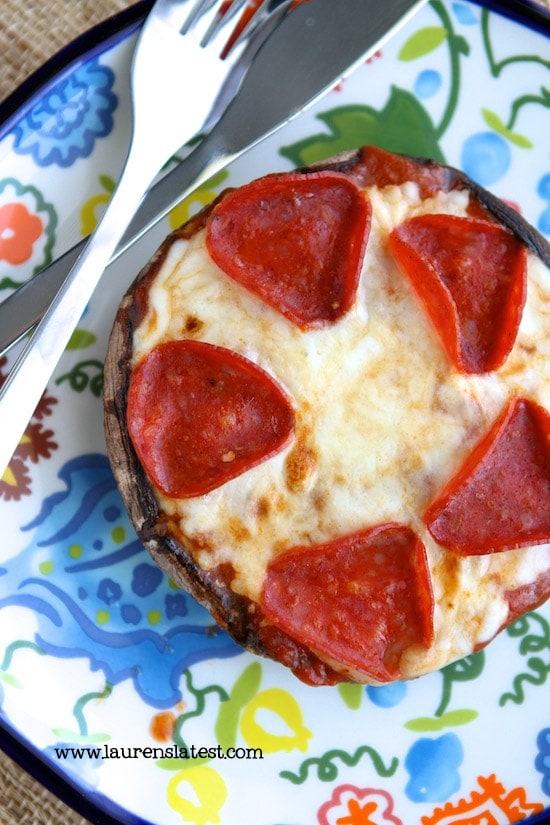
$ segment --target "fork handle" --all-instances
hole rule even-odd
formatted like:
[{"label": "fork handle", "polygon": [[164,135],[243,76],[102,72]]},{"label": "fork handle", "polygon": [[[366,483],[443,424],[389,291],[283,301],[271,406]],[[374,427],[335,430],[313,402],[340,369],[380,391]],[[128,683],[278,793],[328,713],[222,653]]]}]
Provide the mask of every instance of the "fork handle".
[{"label": "fork handle", "polygon": [[141,163],[137,169],[130,156],[121,178],[102,219],[67,276],[55,298],[19,356],[0,390],[0,477],[5,470],[45,389],[49,379],[62,355],[100,279],[122,236],[128,221],[128,204],[135,204],[141,201],[156,170],[149,170]]}]

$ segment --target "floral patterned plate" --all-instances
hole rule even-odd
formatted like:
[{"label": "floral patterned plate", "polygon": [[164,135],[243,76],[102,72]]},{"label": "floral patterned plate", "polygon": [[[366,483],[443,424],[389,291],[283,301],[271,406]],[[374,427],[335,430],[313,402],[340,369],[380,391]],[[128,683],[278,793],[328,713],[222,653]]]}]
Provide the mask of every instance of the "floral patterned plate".
[{"label": "floral patterned plate", "polygon": [[[214,825],[387,825],[540,822],[550,810],[550,603],[511,625],[489,648],[418,681],[375,688],[348,685],[332,688],[307,688],[280,666],[245,653],[215,627],[209,615],[161,574],[138,542],[122,506],[107,461],[101,421],[102,365],[108,332],[122,291],[167,231],[225,187],[270,171],[289,169],[368,142],[449,162],[514,203],[544,233],[550,233],[550,66],[545,35],[466,1],[431,0],[385,48],[311,109],[203,187],[108,271],[88,308],[0,484],[0,737],[4,747],[66,800],[96,822]],[[12,111],[0,128],[0,298],[93,227],[118,175],[128,140],[128,66],[141,11],[87,42]],[[0,370],[4,376],[10,364],[2,358]]]}]

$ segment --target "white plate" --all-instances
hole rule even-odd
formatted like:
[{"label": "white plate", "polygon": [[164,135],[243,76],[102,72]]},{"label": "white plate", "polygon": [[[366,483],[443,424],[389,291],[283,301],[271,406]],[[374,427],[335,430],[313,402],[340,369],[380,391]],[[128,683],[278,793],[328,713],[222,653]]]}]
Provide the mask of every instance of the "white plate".
[{"label": "white plate", "polygon": [[[188,596],[173,589],[140,546],[120,502],[107,461],[102,429],[101,372],[108,332],[121,293],[169,229],[227,184],[239,184],[266,172],[289,169],[365,143],[446,160],[517,206],[541,232],[550,233],[549,88],[548,40],[541,34],[469,3],[433,0],[382,51],[314,107],[220,175],[119,261],[102,282],[0,486],[0,742],[63,798],[99,822],[217,825],[402,825],[476,822],[509,823],[525,816],[539,822],[550,805],[550,603],[514,624],[483,652],[416,682],[374,689],[361,687],[307,688],[280,666],[243,653]],[[11,100],[0,133],[0,297],[91,228],[119,173],[128,138],[128,68],[140,9],[79,43],[80,56],[50,64],[41,87]],[[197,758],[179,759],[177,749],[194,747]]]}]

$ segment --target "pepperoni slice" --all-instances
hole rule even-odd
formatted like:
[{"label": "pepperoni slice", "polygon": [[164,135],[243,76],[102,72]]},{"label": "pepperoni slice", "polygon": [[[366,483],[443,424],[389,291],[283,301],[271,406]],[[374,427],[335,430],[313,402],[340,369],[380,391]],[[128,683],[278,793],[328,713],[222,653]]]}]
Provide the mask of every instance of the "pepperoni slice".
[{"label": "pepperoni slice", "polygon": [[506,593],[506,597],[509,605],[509,614],[507,618],[506,625],[510,624],[528,612],[534,611],[548,599],[550,598],[550,569],[538,575],[534,581],[528,584],[519,587]]},{"label": "pepperoni slice", "polygon": [[425,514],[425,521],[431,534],[439,543],[456,552],[467,555],[483,554],[550,541],[550,415],[541,407],[525,399],[513,400]]},{"label": "pepperoni slice", "polygon": [[224,348],[193,340],[179,340],[158,345],[139,363],[132,374],[128,397],[127,421],[130,435],[139,458],[151,480],[166,496],[183,498],[203,495],[270,457],[285,445],[293,429],[294,415],[290,401],[270,376],[246,358]]},{"label": "pepperoni slice", "polygon": [[477,219],[443,215],[423,215],[408,219],[390,234],[390,247],[399,265],[410,280],[426,309],[454,366],[463,373],[480,373],[496,369],[504,362],[514,344],[524,305],[526,292],[526,252],[520,241],[499,225]]},{"label": "pepperoni slice", "polygon": [[423,199],[434,196],[442,191],[447,191],[452,187],[451,173],[446,167],[426,159],[415,159],[393,153],[374,146],[364,146],[361,150],[359,163],[350,171],[353,177],[361,188],[374,185],[381,188],[391,185],[399,185],[411,181],[417,184],[420,196]]},{"label": "pepperoni slice", "polygon": [[316,546],[298,546],[279,555],[268,567],[263,594],[264,611],[272,623],[293,638],[309,646],[315,651],[382,682],[398,678],[401,653],[411,644],[428,646],[433,638],[433,599],[424,545],[410,529],[393,523],[388,523]]},{"label": "pepperoni slice", "polygon": [[320,172],[307,174],[293,173],[267,176],[226,194],[213,210],[207,229],[206,245],[211,258],[228,275],[301,328],[315,327],[333,323],[348,311],[355,298],[364,253],[370,228],[371,207],[355,183],[343,174],[334,172]]}]

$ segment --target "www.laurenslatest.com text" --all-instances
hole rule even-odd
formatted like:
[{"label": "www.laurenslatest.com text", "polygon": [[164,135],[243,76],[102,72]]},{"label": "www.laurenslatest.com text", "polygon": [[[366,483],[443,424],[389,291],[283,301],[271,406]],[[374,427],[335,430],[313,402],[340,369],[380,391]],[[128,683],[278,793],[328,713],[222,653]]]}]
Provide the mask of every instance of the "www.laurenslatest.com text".
[{"label": "www.laurenslatest.com text", "polygon": [[261,748],[231,747],[225,750],[220,746],[196,746],[192,744],[185,747],[170,745],[165,747],[149,746],[142,747],[136,746],[117,746],[105,744],[100,747],[58,746],[54,748],[55,755],[61,761],[73,759],[152,759],[258,759],[263,759],[263,752]]}]

